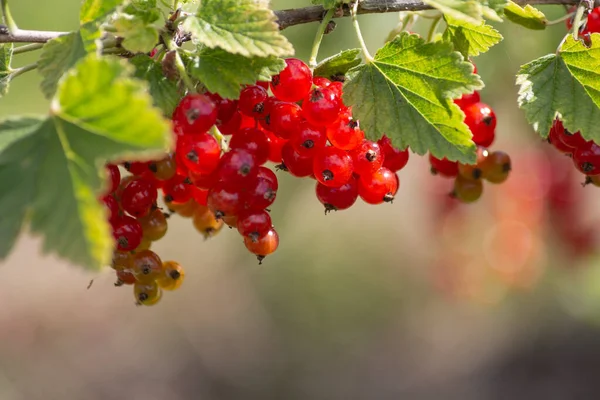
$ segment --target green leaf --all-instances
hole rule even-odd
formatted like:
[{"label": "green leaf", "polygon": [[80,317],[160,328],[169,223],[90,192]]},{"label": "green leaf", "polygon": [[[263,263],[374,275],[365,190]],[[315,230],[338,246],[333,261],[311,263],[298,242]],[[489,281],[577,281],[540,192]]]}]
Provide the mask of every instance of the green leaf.
[{"label": "green leaf", "polygon": [[135,53],[136,52],[145,53],[149,52],[157,45],[159,36],[157,27],[151,25],[146,21],[144,19],[132,14],[120,14],[113,22],[114,25],[117,31],[115,34],[123,38],[122,46],[128,50]]},{"label": "green leaf", "polygon": [[253,0],[203,0],[195,17],[188,17],[183,24],[183,29],[192,33],[192,37],[195,43],[199,43],[211,48],[219,47],[228,52],[242,55],[247,57],[254,56],[264,57],[273,56],[279,57],[292,55],[294,51],[292,46],[286,38],[279,31],[275,14],[269,9],[267,4]]},{"label": "green leaf", "polygon": [[489,50],[494,45],[500,42],[503,38],[501,34],[491,26],[484,23],[475,24],[455,19],[449,16],[445,16],[447,27],[443,35],[443,39],[453,43],[455,50],[459,51],[465,58],[472,56],[476,56]]},{"label": "green leaf", "polygon": [[106,16],[113,11],[120,5],[125,1],[123,0],[85,0],[82,5],[80,11],[80,24],[83,25],[100,19]]},{"label": "green leaf", "polygon": [[13,49],[13,43],[7,44],[0,44],[0,97],[4,96],[8,91],[10,81],[12,77],[11,72],[11,65]]},{"label": "green leaf", "polygon": [[468,128],[463,122],[464,115],[451,99],[481,88],[483,84],[477,75],[473,75],[473,65],[465,61],[459,53],[453,52],[450,44],[443,42],[435,42],[427,43],[417,35],[402,33],[377,52],[373,62],[356,67],[349,72],[348,79],[344,89],[344,102],[353,107],[353,113],[359,120],[367,136],[372,139],[378,139],[384,134],[390,137],[395,146],[402,148],[409,146],[419,155],[429,151],[438,158],[446,157],[452,160],[471,163],[475,161],[475,146],[471,139],[471,134]]},{"label": "green leaf", "polygon": [[335,55],[325,59],[318,64],[314,71],[314,76],[319,76],[330,77],[336,75],[344,75],[352,68],[358,66],[361,62],[360,54],[362,50],[358,49],[348,49],[350,50],[345,50]]},{"label": "green leaf", "polygon": [[161,64],[150,57],[146,55],[138,55],[129,60],[136,67],[135,76],[148,82],[151,95],[155,105],[161,109],[165,115],[172,115],[173,112],[181,97],[178,90],[176,81],[169,80],[163,73]]},{"label": "green leaf", "polygon": [[123,157],[138,159],[153,152],[167,150],[171,140],[170,128],[158,109],[151,107],[151,101],[142,82],[129,76],[133,69],[124,61],[90,55],[63,79],[53,100],[50,114],[46,117],[7,120],[0,123],[0,186],[11,190],[0,191],[0,207],[9,207],[0,219],[0,257],[5,259],[27,217],[32,232],[42,235],[44,251],[54,253],[76,264],[90,268],[99,268],[109,261],[113,244],[103,205],[97,199],[104,186],[104,172],[102,167],[107,160]]},{"label": "green leaf", "polygon": [[43,48],[38,63],[38,71],[43,77],[41,84],[42,91],[47,98],[51,98],[56,91],[58,82],[65,72],[75,65],[78,61],[85,57],[87,53],[81,36],[79,32],[72,32],[51,40],[46,43]]},{"label": "green leaf", "polygon": [[206,86],[209,91],[219,93],[223,98],[238,99],[242,84],[254,84],[260,77],[263,81],[266,75],[270,81],[270,76],[278,73],[285,68],[285,62],[281,59],[274,57],[253,57],[249,58],[236,54],[232,54],[220,49],[215,49],[205,48],[199,52],[198,57],[192,58],[188,64],[189,71],[192,76],[198,79]]},{"label": "green leaf", "polygon": [[517,76],[517,82],[520,86],[519,97],[519,106],[524,109],[528,120],[542,137],[547,137],[554,119],[558,112],[566,129],[573,132],[580,131],[585,139],[600,142],[600,34],[595,33],[591,35],[591,45],[588,49],[581,41],[575,40],[569,34],[557,54],[550,54],[535,60],[523,66]]},{"label": "green leaf", "polygon": [[476,0],[423,0],[423,2],[434,8],[436,8],[447,16],[473,24],[479,24],[482,20],[482,4]]},{"label": "green leaf", "polygon": [[347,3],[346,4],[350,2],[350,0],[311,0],[311,3],[315,5],[321,5],[326,9],[330,9],[335,7],[343,3]]},{"label": "green leaf", "polygon": [[511,1],[510,0],[504,10],[504,15],[511,21],[532,30],[544,30],[546,27],[548,22],[544,14],[539,10],[529,5],[527,5],[523,8],[517,4]]}]

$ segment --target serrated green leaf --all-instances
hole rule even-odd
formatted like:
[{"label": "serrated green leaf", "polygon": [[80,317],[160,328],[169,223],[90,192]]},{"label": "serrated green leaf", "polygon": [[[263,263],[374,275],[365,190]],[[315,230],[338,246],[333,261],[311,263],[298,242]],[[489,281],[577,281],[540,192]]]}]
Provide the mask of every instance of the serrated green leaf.
[{"label": "serrated green leaf", "polygon": [[150,24],[142,18],[131,14],[120,14],[113,22],[116,29],[116,34],[123,38],[122,46],[129,51],[136,53],[136,52],[145,53],[149,52],[158,44],[158,29]]},{"label": "serrated green leaf", "polygon": [[377,139],[384,134],[390,137],[395,146],[402,148],[409,146],[418,154],[423,154],[429,151],[436,157],[471,163],[475,161],[475,146],[471,139],[471,133],[463,121],[464,115],[451,99],[481,88],[483,84],[477,75],[473,75],[473,67],[471,63],[464,61],[460,54],[452,51],[452,47],[446,42],[435,42],[427,43],[417,35],[402,33],[377,52],[373,62],[356,67],[348,72],[348,80],[344,89],[344,100],[346,104],[353,107],[353,113],[358,119],[367,136],[372,139]]},{"label": "serrated green leaf", "polygon": [[155,105],[161,109],[165,115],[172,115],[173,112],[181,97],[178,90],[176,81],[169,80],[163,73],[161,64],[150,57],[146,55],[138,55],[129,60],[136,68],[135,76],[148,82],[150,93]]},{"label": "serrated green leaf", "polygon": [[197,57],[192,58],[188,64],[189,71],[192,76],[198,79],[206,86],[209,91],[219,93],[223,98],[238,99],[242,84],[253,84],[260,78],[264,78],[264,75],[268,75],[269,81],[271,75],[275,75],[285,68],[285,61],[276,57],[245,57],[238,54],[232,54],[220,49],[215,49],[205,48],[199,52]]},{"label": "serrated green leaf", "polygon": [[170,128],[158,109],[151,107],[151,99],[143,82],[129,77],[132,69],[125,61],[89,55],[61,81],[57,94],[53,100],[50,114],[46,117],[8,120],[0,123],[0,186],[12,188],[0,192],[0,206],[11,210],[0,217],[0,258],[6,258],[27,215],[31,231],[42,235],[44,251],[54,253],[76,264],[90,268],[98,268],[109,261],[113,244],[105,210],[97,198],[104,185],[103,165],[107,160],[121,157],[138,158],[151,152],[164,151],[170,146],[171,136]]},{"label": "serrated green leaf", "polygon": [[547,137],[556,114],[559,113],[565,127],[572,132],[580,131],[584,138],[600,142],[600,34],[594,32],[591,36],[591,47],[587,47],[581,42],[569,35],[561,47],[558,54],[550,54],[535,60],[523,66],[517,76],[517,83],[520,87],[519,96],[519,106],[524,109],[528,120],[542,137]]},{"label": "serrated green leaf", "polygon": [[548,22],[544,14],[539,10],[527,4],[524,8],[513,2],[509,1],[507,5],[504,9],[504,15],[511,21],[532,30],[544,30],[546,27]]},{"label": "serrated green leaf", "polygon": [[252,0],[203,0],[195,16],[187,18],[183,24],[183,29],[192,33],[192,38],[195,43],[204,45],[210,48],[219,47],[228,52],[242,55],[247,57],[256,56],[262,57],[275,56],[279,57],[292,55],[294,51],[292,46],[286,38],[280,32],[277,24],[275,15],[266,4]]},{"label": "serrated green leaf", "polygon": [[325,59],[318,64],[314,71],[314,75],[317,76],[330,77],[336,75],[344,75],[352,68],[358,66],[361,62],[360,54],[362,50],[358,49],[348,49],[350,50],[345,50],[335,55]]},{"label": "serrated green leaf", "polygon": [[84,43],[79,32],[72,32],[51,40],[46,43],[43,48],[38,63],[38,71],[43,77],[41,84],[42,91],[47,98],[51,98],[56,91],[58,82],[65,72],[75,65],[78,61],[85,57],[87,53]]},{"label": "serrated green leaf", "polygon": [[9,43],[7,44],[0,44],[0,97],[4,96],[8,91],[9,86],[11,78],[11,65],[13,49],[13,43]]},{"label": "serrated green leaf", "polygon": [[482,4],[476,0],[423,0],[423,2],[440,11],[446,16],[449,16],[457,20],[461,20],[473,24],[479,24],[482,20]]},{"label": "serrated green leaf", "polygon": [[447,27],[443,35],[444,40],[453,43],[455,50],[459,51],[465,58],[472,56],[477,56],[482,53],[486,52],[494,45],[500,42],[503,38],[501,34],[491,26],[484,23],[474,24],[460,20],[455,19],[449,16],[445,16]]},{"label": "serrated green leaf", "polygon": [[311,0],[311,3],[315,5],[320,5],[324,7],[322,8],[329,9],[330,9],[337,6],[342,3],[349,3],[349,0]]},{"label": "serrated green leaf", "polygon": [[120,5],[125,1],[123,0],[84,0],[80,10],[80,24],[83,25],[93,21],[95,21],[104,17],[116,9]]}]

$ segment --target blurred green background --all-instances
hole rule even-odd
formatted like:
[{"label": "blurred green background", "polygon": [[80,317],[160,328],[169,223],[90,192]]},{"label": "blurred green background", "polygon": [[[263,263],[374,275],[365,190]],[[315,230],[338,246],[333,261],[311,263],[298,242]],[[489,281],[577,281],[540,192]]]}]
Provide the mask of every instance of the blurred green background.
[{"label": "blurred green background", "polygon": [[[2,263],[0,286],[0,400],[191,399],[599,399],[600,395],[597,373],[600,369],[600,272],[594,235],[598,213],[596,189],[583,189],[568,160],[555,154],[529,127],[517,107],[514,76],[521,64],[555,50],[566,29],[562,23],[541,33],[506,24],[499,27],[506,40],[475,61],[486,85],[481,98],[493,107],[499,119],[495,147],[509,151],[514,159],[514,174],[504,186],[487,186],[479,204],[455,207],[446,200],[448,181],[429,175],[427,160],[412,154],[409,166],[400,172],[401,188],[393,205],[371,206],[358,204],[350,210],[325,216],[314,194],[314,182],[282,176],[273,218],[281,239],[280,249],[260,266],[245,249],[238,234],[225,229],[216,237],[205,242],[188,220],[172,217],[168,236],[153,247],[164,259],[176,259],[187,269],[187,279],[181,290],[166,294],[160,304],[151,308],[135,307],[130,287],[114,288],[111,271],[93,275],[40,252],[39,239],[24,234],[10,257]],[[79,0],[12,1],[13,15],[23,29],[67,30],[76,28]],[[0,116],[47,112],[48,105],[38,89],[40,78],[35,71],[13,81],[10,94],[0,100]],[[398,22],[398,14],[361,16],[360,21],[369,48],[375,52]],[[349,19],[343,19],[333,33],[324,39],[320,59],[356,45]],[[316,24],[285,29],[300,58],[307,59]],[[305,6],[307,1],[272,1],[275,9]],[[544,8],[550,20],[565,14],[561,5]],[[18,66],[33,62],[36,55],[17,56]],[[428,28],[426,20],[414,29],[424,35]]]}]

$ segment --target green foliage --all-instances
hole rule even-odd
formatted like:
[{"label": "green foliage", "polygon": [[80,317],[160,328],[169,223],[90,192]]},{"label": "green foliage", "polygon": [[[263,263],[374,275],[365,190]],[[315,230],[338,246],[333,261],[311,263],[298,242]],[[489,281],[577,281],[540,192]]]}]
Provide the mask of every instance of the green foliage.
[{"label": "green foliage", "polygon": [[489,25],[482,22],[478,24],[474,24],[464,21],[455,19],[447,15],[445,18],[447,24],[447,28],[443,35],[443,40],[451,42],[456,50],[460,52],[465,58],[472,56],[477,56],[482,53],[486,52],[493,46],[501,41],[503,37],[499,32]]},{"label": "green foliage", "polygon": [[520,86],[519,97],[519,104],[525,111],[528,120],[542,137],[547,137],[555,116],[559,113],[565,127],[572,132],[580,131],[584,138],[600,142],[600,34],[595,33],[590,36],[592,41],[590,49],[581,42],[569,35],[557,53],[544,56],[521,67],[517,80]]},{"label": "green foliage", "polygon": [[474,25],[478,25],[482,22],[484,18],[497,21],[502,21],[497,12],[502,10],[506,4],[506,0],[491,0],[487,1],[483,0],[424,0],[424,2],[432,7],[437,9],[442,12],[444,16],[469,23]]},{"label": "green foliage", "polygon": [[504,14],[508,20],[533,30],[544,30],[548,21],[545,16],[541,11],[534,7],[527,5],[523,8],[510,0],[504,10]]},{"label": "green foliage", "polygon": [[218,48],[213,49],[209,48],[204,48],[198,52],[198,55],[192,58],[188,64],[191,75],[198,79],[206,86],[209,91],[218,93],[225,98],[238,99],[242,84],[252,84],[259,80],[269,81],[271,76],[276,74],[285,68],[285,62],[281,59],[272,56],[268,57],[253,57],[249,58],[238,54],[233,54]]},{"label": "green foliage", "polygon": [[0,192],[0,207],[9,211],[0,218],[0,259],[7,256],[26,218],[32,232],[43,235],[45,252],[53,252],[74,263],[91,268],[98,268],[109,261],[113,244],[104,208],[97,198],[105,184],[101,166],[109,159],[124,157],[136,159],[169,148],[171,137],[169,126],[158,111],[151,106],[151,100],[143,83],[130,77],[132,69],[126,62],[90,55],[61,81],[49,115],[45,117],[12,119],[0,123],[0,186],[12,189]]},{"label": "green foliage", "polygon": [[314,71],[314,75],[317,76],[329,77],[340,74],[344,75],[352,68],[357,66],[361,63],[360,54],[360,49],[348,49],[350,50],[345,50],[335,55],[325,59],[318,64]]},{"label": "green foliage", "polygon": [[238,54],[248,57],[254,56],[263,57],[275,56],[279,57],[292,55],[294,51],[292,46],[279,31],[275,15],[265,4],[251,0],[203,0],[195,17],[188,17],[183,25],[184,30],[191,32],[194,41],[210,48],[218,47],[230,53]]},{"label": "green foliage", "polygon": [[350,0],[311,0],[311,3],[317,5],[321,5],[326,9],[330,9],[337,6],[341,4],[345,4],[350,3]]},{"label": "green foliage", "polygon": [[63,76],[63,74],[71,68],[87,54],[83,40],[79,32],[72,32],[52,40],[48,41],[44,46],[38,62],[38,71],[43,77],[41,84],[42,91],[47,98],[51,98],[56,91],[59,79]]},{"label": "green foliage", "polygon": [[115,17],[112,22],[116,30],[115,34],[123,38],[123,47],[132,52],[146,53],[152,50],[158,42],[159,32],[158,27],[153,24],[158,21],[161,16],[155,0],[131,0]]},{"label": "green foliage", "polygon": [[452,99],[481,88],[483,84],[477,75],[473,75],[473,65],[465,61],[459,53],[453,51],[449,44],[442,42],[427,43],[416,35],[402,33],[377,52],[373,62],[356,67],[349,72],[348,81],[345,86],[344,101],[353,107],[353,113],[361,122],[361,126],[369,138],[376,139],[385,134],[391,138],[393,143],[400,148],[409,147],[418,154],[423,154],[429,151],[436,157],[445,157],[463,162],[475,162],[475,146],[471,140],[471,133],[463,122],[463,114],[457,106],[453,104]]},{"label": "green foliage", "polygon": [[179,101],[181,97],[177,86],[177,82],[168,78],[163,74],[163,70],[161,64],[147,55],[137,55],[129,61],[135,66],[135,77],[147,81],[149,86],[149,90],[155,106],[159,107],[163,111],[164,115],[170,116]]},{"label": "green foliage", "polygon": [[83,25],[92,22],[96,21],[103,18],[116,9],[120,5],[125,1],[123,0],[85,0],[82,5],[80,11],[80,24]]},{"label": "green foliage", "polygon": [[4,96],[8,91],[10,81],[12,77],[11,72],[11,65],[13,48],[13,44],[11,43],[9,44],[0,44],[0,97]]}]

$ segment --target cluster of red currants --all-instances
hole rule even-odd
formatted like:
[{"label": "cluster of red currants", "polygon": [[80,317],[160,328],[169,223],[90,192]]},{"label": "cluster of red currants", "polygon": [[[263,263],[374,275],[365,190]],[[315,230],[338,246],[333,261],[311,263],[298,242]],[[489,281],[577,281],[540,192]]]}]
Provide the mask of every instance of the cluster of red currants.
[{"label": "cluster of red currants", "polygon": [[508,178],[511,168],[511,161],[509,155],[502,151],[487,151],[495,140],[496,116],[491,107],[481,101],[479,92],[475,91],[454,101],[466,115],[464,121],[472,133],[472,140],[478,146],[476,164],[464,164],[445,159],[438,159],[430,154],[429,158],[432,174],[438,174],[445,177],[455,178],[454,187],[450,195],[463,203],[470,203],[479,199],[483,192],[483,180],[496,184],[502,183]]},{"label": "cluster of red currants", "polygon": [[564,128],[562,122],[557,117],[554,122],[548,136],[548,142],[552,144],[554,148],[572,158],[576,169],[583,173],[586,177],[584,185],[592,183],[596,186],[600,186],[600,146],[592,141],[586,141],[579,132],[573,133]]},{"label": "cluster of red currants", "polygon": [[140,305],[154,305],[161,299],[163,290],[174,290],[180,287],[184,278],[184,270],[177,262],[171,261],[163,262],[159,256],[150,249],[152,242],[159,240],[166,234],[168,226],[166,216],[156,205],[158,190],[153,180],[140,176],[131,175],[121,179],[120,169],[115,165],[109,164],[106,168],[109,179],[107,192],[102,198],[108,212],[108,216],[112,229],[116,247],[114,251],[111,266],[115,270],[117,278],[115,286],[133,285],[136,303]]}]

